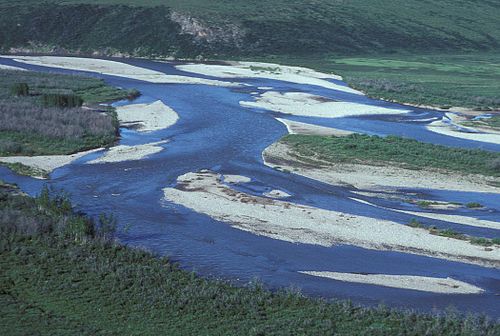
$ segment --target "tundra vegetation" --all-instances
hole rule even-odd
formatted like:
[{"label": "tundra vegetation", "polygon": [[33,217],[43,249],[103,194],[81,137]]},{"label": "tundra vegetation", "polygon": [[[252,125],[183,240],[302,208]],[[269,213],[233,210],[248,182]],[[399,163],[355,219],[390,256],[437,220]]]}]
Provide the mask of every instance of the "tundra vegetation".
[{"label": "tundra vegetation", "polygon": [[69,154],[83,150],[110,145],[116,140],[118,133],[118,123],[114,109],[106,107],[98,107],[96,103],[126,98],[137,93],[132,91],[128,92],[108,86],[101,80],[87,77],[20,71],[0,70],[0,156]]},{"label": "tundra vegetation", "polygon": [[479,237],[463,234],[452,229],[448,228],[444,229],[440,229],[434,226],[430,226],[426,225],[418,220],[414,218],[406,225],[415,228],[426,229],[431,234],[450,238],[464,240],[469,242],[474,245],[478,245],[488,247],[494,245],[500,245],[500,237],[494,238],[488,239],[490,238]]},{"label": "tundra vegetation", "polygon": [[256,282],[240,288],[223,281],[200,278],[196,274],[182,270],[167,258],[159,257],[147,252],[122,246],[113,242],[113,235],[116,231],[115,221],[110,215],[92,219],[83,214],[74,212],[68,199],[62,193],[49,193],[46,188],[38,198],[29,198],[12,186],[0,182],[0,264],[0,332],[5,335],[53,334],[193,334],[216,335],[227,334],[250,335],[354,335],[499,335],[500,325],[482,316],[473,315],[463,316],[451,310],[440,315],[388,309],[384,307],[362,307],[340,300],[329,301],[305,297],[293,289],[271,292]]},{"label": "tundra vegetation", "polygon": [[[351,86],[366,93],[370,97],[415,105],[432,106],[446,110],[452,107],[465,107],[486,113],[500,109],[500,83],[497,79],[500,75],[500,53],[476,52],[453,54],[413,54],[409,55],[405,53],[373,55],[364,54],[353,56],[338,55],[334,54],[301,56],[272,56],[260,57],[259,60],[308,67],[325,72],[332,72],[343,76],[344,80]],[[499,119],[495,117],[481,121],[493,127]]]},{"label": "tundra vegetation", "polygon": [[[400,167],[414,169],[438,169],[467,174],[479,174],[496,177],[500,177],[500,168],[497,163],[500,158],[500,153],[481,150],[456,148],[420,142],[415,140],[393,136],[383,137],[355,134],[344,137],[304,135],[287,135],[281,141],[290,146],[293,153],[303,159],[320,161],[330,163],[346,163],[385,164],[389,163]],[[471,203],[469,207],[477,207],[476,204]]]}]

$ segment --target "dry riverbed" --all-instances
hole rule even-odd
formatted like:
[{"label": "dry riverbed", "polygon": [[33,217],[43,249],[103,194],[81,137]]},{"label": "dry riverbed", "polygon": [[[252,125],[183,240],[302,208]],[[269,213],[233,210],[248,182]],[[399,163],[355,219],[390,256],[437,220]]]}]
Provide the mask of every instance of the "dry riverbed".
[{"label": "dry riverbed", "polygon": [[[300,84],[320,86],[326,88],[359,95],[363,94],[359,91],[346,86],[335,83],[329,80],[340,80],[343,78],[337,75],[322,73],[308,68],[291,66],[287,66],[276,64],[252,62],[230,62],[226,65],[190,64],[176,66],[179,69],[188,72],[205,75],[231,79],[244,78],[264,78]],[[263,87],[262,89],[271,89]]]},{"label": "dry riverbed", "polygon": [[122,127],[131,127],[141,132],[149,132],[167,128],[175,124],[179,118],[176,112],[161,101],[157,101],[149,104],[133,104],[116,107],[118,118]]},{"label": "dry riverbed", "polygon": [[409,112],[409,110],[387,108],[350,102],[334,101],[323,97],[301,92],[289,92],[283,93],[272,91],[268,91],[257,97],[255,101],[244,101],[240,102],[241,107],[256,108],[298,116],[316,117],[325,118],[340,118],[349,116],[372,115],[380,114],[384,115],[403,114]]},{"label": "dry riverbed", "polygon": [[428,292],[444,294],[478,294],[484,292],[481,288],[467,283],[450,278],[439,278],[419,276],[401,275],[373,274],[341,273],[337,272],[313,271],[302,271],[301,273],[313,276],[326,278],[339,281],[378,285],[387,287]]},{"label": "dry riverbed", "polygon": [[391,250],[423,255],[492,267],[500,267],[500,249],[497,245],[487,248],[473,245],[466,241],[433,235],[425,230],[402,225],[395,222],[316,208],[292,203],[285,201],[256,196],[234,190],[223,183],[224,177],[209,171],[203,171],[196,173],[190,173],[180,176],[177,181],[177,187],[164,188],[165,199],[232,225],[237,228],[260,235],[291,242],[327,246],[339,244],[347,244],[375,250]]},{"label": "dry riverbed", "polygon": [[462,175],[438,171],[426,172],[401,168],[392,166],[376,166],[364,164],[335,163],[319,161],[313,164],[309,157],[302,160],[286,143],[278,142],[266,148],[263,154],[264,161],[270,167],[292,171],[297,174],[335,185],[348,185],[360,190],[385,191],[401,188],[408,189],[429,189],[474,192],[499,193],[500,189],[494,185],[498,182],[498,178],[479,175]]},{"label": "dry riverbed", "polygon": [[0,57],[9,58],[21,63],[57,68],[80,71],[86,71],[99,73],[107,75],[122,77],[144,81],[152,83],[173,84],[197,84],[218,86],[233,87],[240,86],[239,83],[205,79],[186,76],[174,75],[168,75],[161,72],[139,67],[116,61],[91,58],[71,57],[47,56],[20,56],[0,55]]}]

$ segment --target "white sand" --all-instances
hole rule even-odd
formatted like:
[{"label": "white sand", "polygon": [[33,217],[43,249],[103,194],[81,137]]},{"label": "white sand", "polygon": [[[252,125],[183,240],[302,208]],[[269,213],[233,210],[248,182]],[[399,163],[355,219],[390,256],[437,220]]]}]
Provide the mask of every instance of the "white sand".
[{"label": "white sand", "polygon": [[134,126],[138,127],[138,131],[145,132],[154,131],[167,128],[175,124],[179,118],[177,113],[172,109],[164,104],[161,100],[155,102],[150,104],[135,104],[116,107],[118,118],[122,126]]},{"label": "white sand", "polygon": [[234,62],[230,65],[218,65],[196,64],[179,65],[177,68],[183,71],[223,78],[264,78],[300,84],[320,86],[329,89],[341,91],[354,94],[363,95],[360,91],[341,85],[330,82],[328,79],[342,80],[340,76],[322,73],[306,68],[301,67],[285,66],[276,64],[249,62]]},{"label": "white sand", "polygon": [[291,196],[291,195],[284,191],[276,189],[275,189],[268,192],[265,192],[263,195],[267,197],[276,198],[280,199],[281,198],[287,198]]},{"label": "white sand", "polygon": [[457,224],[470,226],[500,230],[500,222],[485,220],[472,217],[462,216],[458,215],[444,214],[435,213],[419,212],[399,210],[395,210],[395,211],[412,215],[449,222]]},{"label": "white sand", "polygon": [[232,175],[228,174],[223,176],[223,179],[225,183],[234,184],[244,183],[248,183],[252,181],[251,180],[249,177],[238,175]]},{"label": "white sand", "polygon": [[94,160],[87,162],[89,164],[111,163],[115,162],[119,162],[144,159],[147,156],[160,152],[164,149],[161,145],[169,142],[168,141],[161,141],[153,143],[146,144],[133,146],[121,145],[113,147],[104,153],[104,155]]},{"label": "white sand", "polygon": [[385,115],[390,114],[403,114],[409,112],[408,110],[398,109],[392,109],[355,103],[349,102],[339,102],[326,100],[322,97],[302,92],[287,92],[283,94],[279,92],[272,91],[268,91],[256,98],[256,101],[241,101],[239,105],[250,108],[259,108],[277,112],[299,116],[330,118],[337,118],[351,116],[368,115],[381,114]]},{"label": "white sand", "polygon": [[5,70],[23,71],[27,71],[28,70],[19,67],[6,65],[0,64],[0,69]]},{"label": "white sand", "polygon": [[189,173],[179,177],[177,188],[164,188],[165,199],[213,217],[218,220],[232,224],[236,228],[257,234],[295,243],[304,243],[328,246],[342,243],[377,250],[392,250],[453,260],[493,267],[500,267],[500,248],[496,246],[486,249],[465,241],[432,235],[426,230],[413,228],[390,221],[315,208],[267,198],[254,196],[233,190],[220,182],[220,177],[215,173]]},{"label": "white sand", "polygon": [[0,162],[11,163],[20,163],[22,164],[44,172],[49,173],[56,169],[66,165],[86,155],[103,149],[100,148],[68,155],[58,155],[36,156],[20,156],[4,157],[0,157]]},{"label": "white sand", "polygon": [[334,185],[349,185],[359,189],[377,191],[393,190],[398,188],[427,189],[473,192],[500,193],[500,189],[490,184],[499,182],[499,178],[477,175],[463,175],[433,171],[412,170],[388,166],[376,166],[359,164],[329,163],[324,162],[324,167],[320,167],[323,162],[319,162],[318,167],[305,166],[298,158],[289,154],[292,150],[285,144],[279,142],[267,147],[263,154],[264,162],[271,167],[279,167],[310,178]]},{"label": "white sand", "polygon": [[349,198],[361,203],[369,205],[375,207],[392,211],[426,218],[439,220],[446,221],[456,224],[478,227],[485,228],[496,229],[500,229],[500,223],[492,221],[487,220],[483,220],[471,217],[456,215],[445,214],[425,212],[410,211],[390,208],[379,206],[369,202],[362,200],[354,198]]},{"label": "white sand", "polygon": [[305,123],[279,118],[274,118],[284,124],[287,128],[289,134],[313,135],[328,136],[345,136],[355,133],[353,132],[333,128],[321,126]]},{"label": "white sand", "polygon": [[300,273],[318,277],[322,277],[340,281],[376,285],[388,287],[444,294],[478,294],[485,291],[480,288],[470,284],[450,278],[439,278],[419,276],[401,275],[373,274],[364,274],[317,271],[303,271],[298,273]]},{"label": "white sand", "polygon": [[71,70],[95,72],[115,76],[129,78],[154,83],[177,84],[198,84],[220,86],[239,86],[238,83],[227,82],[215,80],[211,80],[177,75],[168,75],[161,72],[127,64],[115,61],[89,58],[68,57],[48,56],[0,56],[3,57],[13,59],[19,62],[34,65],[66,69]]},{"label": "white sand", "polygon": [[[426,128],[430,131],[444,135],[463,139],[489,143],[500,144],[500,132],[489,129],[477,129],[470,127],[465,127],[458,124],[461,122],[466,121],[466,119],[462,117],[452,113],[447,113],[446,116],[450,119],[449,123],[442,120],[435,121],[429,124]],[[467,130],[465,132],[459,130],[459,129]],[[480,133],[474,133],[476,132],[482,132]]]}]

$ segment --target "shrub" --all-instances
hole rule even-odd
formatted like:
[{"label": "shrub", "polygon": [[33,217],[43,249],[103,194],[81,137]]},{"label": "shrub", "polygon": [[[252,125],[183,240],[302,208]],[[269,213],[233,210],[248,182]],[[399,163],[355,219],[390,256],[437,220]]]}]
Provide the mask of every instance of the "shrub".
[{"label": "shrub", "polygon": [[7,139],[0,139],[0,153],[2,153],[2,155],[9,155],[21,153],[23,151],[23,147],[21,143]]},{"label": "shrub", "polygon": [[475,237],[470,239],[470,243],[476,245],[485,246],[489,246],[493,245],[493,241],[485,238],[479,237],[477,238]]},{"label": "shrub", "polygon": [[45,107],[51,107],[70,108],[81,107],[83,104],[83,100],[80,96],[72,94],[42,94],[42,102]]},{"label": "shrub", "polygon": [[493,171],[500,172],[500,159],[496,159],[491,162],[490,166]]},{"label": "shrub", "polygon": [[137,98],[141,95],[140,91],[136,90],[137,89],[132,89],[127,91],[127,99],[129,100],[133,100]]},{"label": "shrub", "polygon": [[28,96],[29,94],[29,87],[27,83],[16,83],[11,87],[11,91],[12,95],[17,96]]},{"label": "shrub", "polygon": [[477,202],[470,202],[466,204],[466,207],[469,208],[482,208],[483,206],[483,205]]},{"label": "shrub", "polygon": [[418,219],[412,218],[408,225],[408,226],[416,228],[424,228],[424,226]]}]

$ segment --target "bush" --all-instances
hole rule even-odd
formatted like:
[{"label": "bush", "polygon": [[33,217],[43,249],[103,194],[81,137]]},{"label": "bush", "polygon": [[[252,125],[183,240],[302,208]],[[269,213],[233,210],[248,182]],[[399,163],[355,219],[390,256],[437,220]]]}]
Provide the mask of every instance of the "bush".
[{"label": "bush", "polygon": [[29,87],[27,83],[16,83],[11,87],[11,91],[12,95],[17,96],[28,96],[29,94]]},{"label": "bush", "polygon": [[477,202],[469,202],[471,203],[467,203],[466,206],[468,208],[482,208],[483,206],[483,205]]},{"label": "bush", "polygon": [[81,107],[83,104],[83,100],[80,96],[72,94],[43,94],[42,98],[42,102],[45,107],[53,107],[68,108]]},{"label": "bush", "polygon": [[23,151],[23,147],[22,143],[21,143],[7,139],[0,139],[0,153],[2,153],[2,155],[9,155],[18,154],[22,152]]},{"label": "bush", "polygon": [[492,161],[490,165],[491,169],[497,172],[500,172],[500,158],[498,159],[494,159],[496,160]]},{"label": "bush", "polygon": [[133,100],[137,98],[142,95],[141,94],[140,91],[139,91],[136,89],[132,89],[127,91],[127,99],[129,100]]}]

